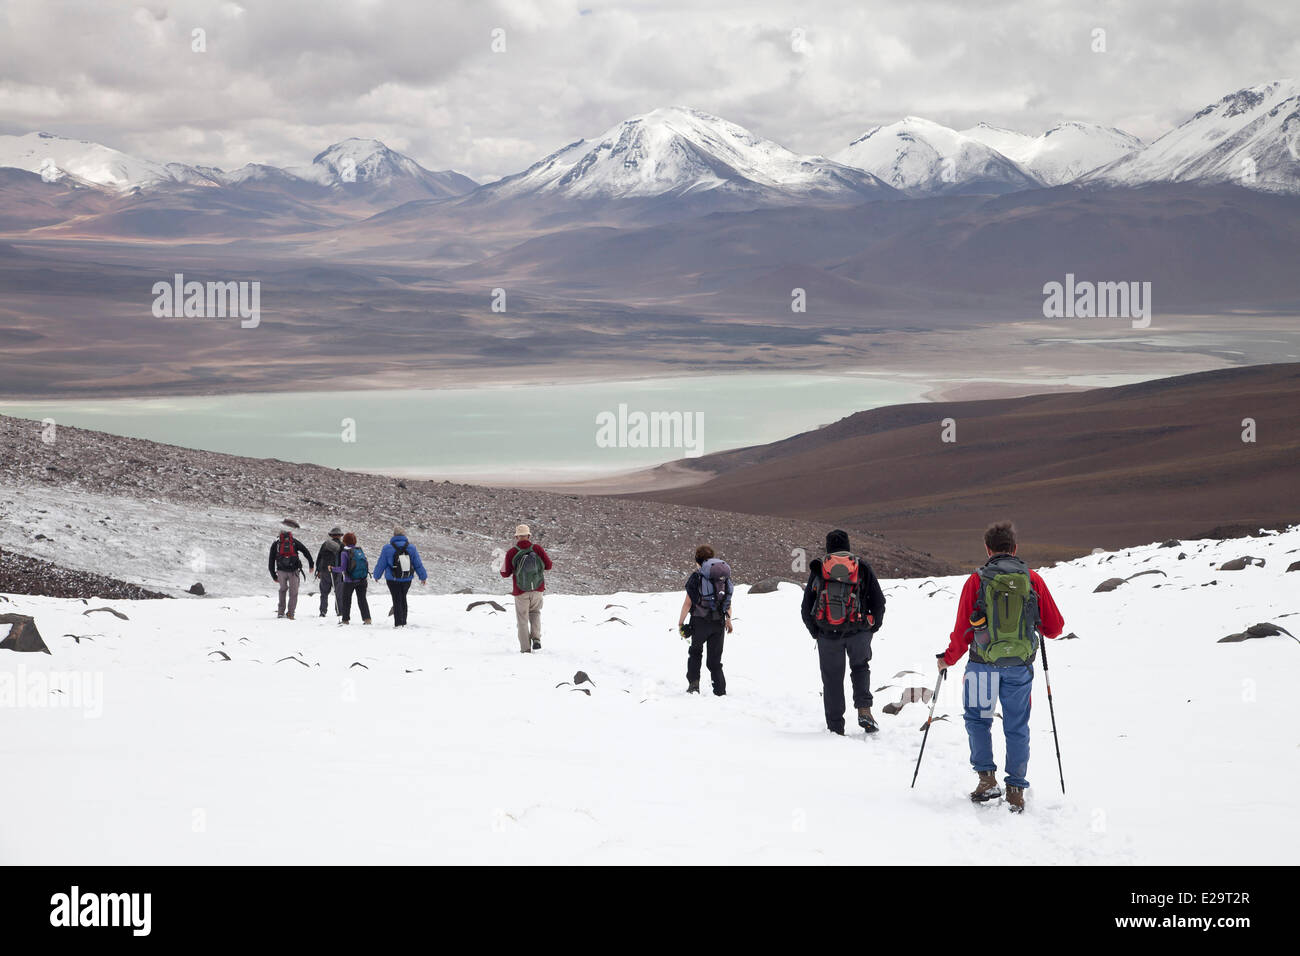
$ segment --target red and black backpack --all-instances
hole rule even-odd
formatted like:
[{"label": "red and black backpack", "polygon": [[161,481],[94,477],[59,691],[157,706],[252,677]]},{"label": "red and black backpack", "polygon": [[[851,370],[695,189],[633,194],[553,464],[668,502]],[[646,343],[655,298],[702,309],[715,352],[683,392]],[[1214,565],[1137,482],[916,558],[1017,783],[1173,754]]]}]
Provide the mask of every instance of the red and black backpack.
[{"label": "red and black backpack", "polygon": [[836,629],[862,624],[863,616],[858,588],[860,573],[859,560],[847,551],[825,555],[821,563],[821,578],[814,619],[827,628]]},{"label": "red and black backpack", "polygon": [[279,571],[294,571],[300,568],[300,562],[297,557],[294,539],[291,532],[280,532],[276,548],[276,566]]}]

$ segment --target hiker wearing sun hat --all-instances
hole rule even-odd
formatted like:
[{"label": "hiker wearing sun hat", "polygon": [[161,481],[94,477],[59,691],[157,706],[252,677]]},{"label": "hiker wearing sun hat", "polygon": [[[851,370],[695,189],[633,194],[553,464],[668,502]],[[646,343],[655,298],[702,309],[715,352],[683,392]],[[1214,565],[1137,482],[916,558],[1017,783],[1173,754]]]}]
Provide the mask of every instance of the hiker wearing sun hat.
[{"label": "hiker wearing sun hat", "polygon": [[544,572],[552,569],[552,562],[544,549],[531,541],[531,530],[527,524],[519,524],[515,530],[516,543],[506,554],[501,576],[512,578],[512,593],[515,602],[518,637],[521,653],[529,653],[541,649],[541,613],[545,588]]},{"label": "hiker wearing sun hat", "polygon": [[329,531],[329,536],[323,543],[318,551],[315,566],[315,574],[320,583],[320,617],[327,617],[330,593],[335,595],[335,615],[339,615],[339,598],[341,583],[340,576],[332,570],[338,565],[342,546],[341,539],[344,533],[340,527],[336,526]]}]

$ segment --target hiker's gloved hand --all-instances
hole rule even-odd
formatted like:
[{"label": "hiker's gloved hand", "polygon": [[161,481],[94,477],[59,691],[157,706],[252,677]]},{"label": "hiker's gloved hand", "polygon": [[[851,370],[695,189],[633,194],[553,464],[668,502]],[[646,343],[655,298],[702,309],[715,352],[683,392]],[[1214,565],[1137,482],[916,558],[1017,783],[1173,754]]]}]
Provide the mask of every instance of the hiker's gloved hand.
[{"label": "hiker's gloved hand", "polygon": [[949,666],[945,660],[944,653],[936,654],[936,660],[937,670],[940,672],[945,672]]},{"label": "hiker's gloved hand", "polygon": [[678,626],[678,633],[683,640],[691,639],[693,635],[693,624],[689,623],[685,623]]}]

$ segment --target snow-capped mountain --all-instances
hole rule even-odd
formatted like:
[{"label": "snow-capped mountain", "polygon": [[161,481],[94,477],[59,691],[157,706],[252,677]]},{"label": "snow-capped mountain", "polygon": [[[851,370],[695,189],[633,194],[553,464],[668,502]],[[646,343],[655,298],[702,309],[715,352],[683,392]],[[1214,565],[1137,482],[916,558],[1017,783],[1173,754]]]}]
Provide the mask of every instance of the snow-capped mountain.
[{"label": "snow-capped mountain", "polygon": [[910,195],[929,195],[960,192],[971,193],[1001,193],[1038,187],[1039,183],[1032,174],[997,150],[947,127],[918,117],[908,117],[895,123],[874,128],[832,157],[838,162],[864,170]]},{"label": "snow-capped mountain", "polygon": [[455,171],[434,172],[426,169],[410,158],[393,150],[376,139],[349,138],[331,146],[317,155],[309,167],[285,170],[304,179],[344,188],[383,190],[412,186],[421,189],[432,197],[446,197],[460,195],[472,190],[478,183]]},{"label": "snow-capped mountain", "polygon": [[1034,136],[984,123],[961,131],[961,135],[982,143],[1019,164],[1047,186],[1063,185],[1091,171],[1142,148],[1141,140],[1121,130],[1088,123],[1071,121],[1059,124],[1038,136]]},{"label": "snow-capped mountain", "polygon": [[70,175],[81,182],[110,189],[125,190],[140,186],[189,180],[180,177],[204,178],[199,174],[190,172],[192,168],[176,164],[175,171],[166,165],[139,158],[101,144],[71,139],[44,132],[35,132],[17,136],[0,136],[0,167],[13,167],[39,174],[51,182]]},{"label": "snow-capped mountain", "polygon": [[20,136],[0,136],[0,167],[13,167],[36,173],[51,181],[72,177],[73,182],[119,191],[168,185],[214,187],[252,185],[331,186],[343,191],[368,194],[381,193],[403,201],[407,199],[458,196],[475,188],[474,180],[453,171],[433,172],[375,139],[348,139],[327,148],[307,166],[285,168],[253,163],[232,171],[180,163],[160,163],[136,157],[97,143],[74,140],[39,131]]},{"label": "snow-capped mountain", "polygon": [[676,107],[659,109],[622,121],[593,140],[577,140],[523,171],[482,188],[479,195],[489,199],[531,196],[551,196],[588,200],[727,195],[762,201],[885,198],[895,191],[870,174],[819,156],[802,156],[724,119],[691,109]]},{"label": "snow-capped mountain", "polygon": [[1139,151],[1123,157],[1084,177],[1082,183],[1109,186],[1130,186],[1156,182],[1229,182],[1268,192],[1300,193],[1300,84],[1288,78],[1237,91],[1196,113],[1193,117]]}]

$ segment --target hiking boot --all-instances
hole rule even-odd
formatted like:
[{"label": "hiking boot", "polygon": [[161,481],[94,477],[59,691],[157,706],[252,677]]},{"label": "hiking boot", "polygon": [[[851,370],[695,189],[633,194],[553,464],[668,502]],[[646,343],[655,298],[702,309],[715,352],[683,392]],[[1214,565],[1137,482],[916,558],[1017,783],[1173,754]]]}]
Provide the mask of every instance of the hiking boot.
[{"label": "hiking boot", "polygon": [[289,612],[286,616],[288,620],[294,620],[294,614]]},{"label": "hiking boot", "polygon": [[1006,789],[1006,798],[1009,805],[1009,810],[1013,813],[1022,813],[1025,807],[1024,798],[1024,788],[1016,786],[1008,785]]},{"label": "hiking boot", "polygon": [[372,620],[368,618],[364,619],[363,620],[363,625],[370,625],[372,624]]},{"label": "hiking boot", "polygon": [[858,716],[858,724],[868,734],[878,732],[879,726],[875,720],[871,713],[870,707],[862,707],[857,710]]},{"label": "hiking boot", "polygon": [[969,796],[973,802],[981,803],[1002,797],[1002,792],[997,782],[996,773],[992,771],[979,771],[979,783],[976,788]]},{"label": "hiking boot", "polygon": [[327,615],[327,612],[323,611],[321,611],[319,616],[324,619]]},{"label": "hiking boot", "polygon": [[699,681],[691,681],[688,685],[687,693],[689,694],[694,693],[699,694]]},{"label": "hiking boot", "polygon": [[282,611],[278,612],[277,613],[277,619],[282,619],[285,617],[285,613]]},{"label": "hiking boot", "polygon": [[540,650],[542,646],[540,639],[533,638],[531,642],[531,649],[535,651]]},{"label": "hiking boot", "polygon": [[828,727],[828,732],[830,732],[837,735],[844,736],[845,732],[843,727]]}]

